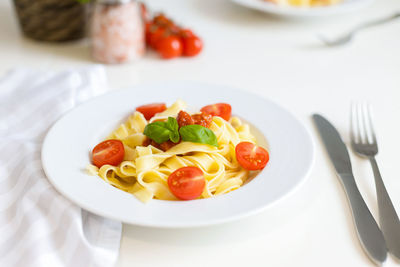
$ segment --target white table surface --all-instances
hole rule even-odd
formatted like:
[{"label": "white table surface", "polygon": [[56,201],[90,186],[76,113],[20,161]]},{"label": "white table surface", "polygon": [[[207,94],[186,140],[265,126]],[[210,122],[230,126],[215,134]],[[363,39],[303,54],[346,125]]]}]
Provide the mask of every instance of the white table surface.
[{"label": "white table surface", "polygon": [[[400,2],[396,0],[381,0],[360,12],[323,19],[291,20],[274,17],[238,6],[227,0],[150,0],[151,8],[164,11],[177,21],[192,28],[204,39],[205,49],[198,58],[163,61],[151,53],[140,61],[130,64],[106,67],[112,88],[124,87],[150,81],[189,80],[231,85],[270,98],[292,111],[310,128],[317,145],[315,165],[306,184],[288,198],[261,214],[230,223],[205,228],[178,230],[166,230],[124,225],[118,267],[137,266],[357,266],[373,266],[361,248],[354,227],[345,195],[310,120],[310,116],[314,111],[323,114],[332,121],[348,141],[349,107],[352,100],[368,100],[373,106],[380,150],[377,159],[386,185],[395,207],[400,211],[400,173],[398,152],[400,148],[400,20],[368,30],[358,35],[350,45],[338,48],[326,48],[321,46],[315,36],[318,32],[330,34],[344,31],[363,21],[400,10]],[[32,41],[21,36],[10,1],[2,0],[0,4],[0,76],[12,67],[27,66],[42,69],[63,69],[92,64],[85,42],[66,44],[45,44]],[[373,214],[377,217],[377,205],[372,173],[368,162],[351,154],[356,180],[365,199]],[[396,261],[390,255],[385,266],[396,266]]]}]

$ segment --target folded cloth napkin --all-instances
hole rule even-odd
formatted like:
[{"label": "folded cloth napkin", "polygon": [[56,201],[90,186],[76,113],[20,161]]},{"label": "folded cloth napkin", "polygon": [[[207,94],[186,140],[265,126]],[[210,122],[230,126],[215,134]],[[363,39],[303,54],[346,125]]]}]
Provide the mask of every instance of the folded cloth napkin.
[{"label": "folded cloth napkin", "polygon": [[121,223],[97,216],[81,209],[59,194],[48,181],[43,171],[40,158],[42,142],[49,127],[65,112],[86,99],[105,92],[107,83],[104,69],[99,66],[79,70],[56,73],[42,72],[26,69],[13,70],[0,79],[0,238],[0,266],[12,267],[17,266],[49,266],[53,267],[64,266],[84,267],[97,266],[113,266],[118,256],[121,234]]}]

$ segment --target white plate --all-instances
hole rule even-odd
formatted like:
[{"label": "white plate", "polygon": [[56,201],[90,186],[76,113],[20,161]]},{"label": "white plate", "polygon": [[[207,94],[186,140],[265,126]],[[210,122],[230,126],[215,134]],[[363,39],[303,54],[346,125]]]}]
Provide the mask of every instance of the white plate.
[{"label": "white plate", "polygon": [[259,10],[268,13],[282,16],[299,17],[319,17],[332,15],[341,14],[352,12],[358,10],[367,6],[374,2],[374,0],[344,0],[340,3],[334,5],[319,7],[302,7],[284,6],[280,6],[271,2],[260,0],[231,0],[240,5]]},{"label": "white plate", "polygon": [[[158,227],[189,227],[209,225],[225,222],[258,212],[270,206],[287,195],[304,182],[312,165],[314,156],[314,146],[308,132],[302,124],[285,109],[261,97],[226,87],[196,83],[180,82],[163,84],[149,84],[112,92],[94,99],[75,108],[59,120],[50,130],[45,139],[42,150],[42,161],[45,172],[50,181],[60,193],[83,208],[97,214],[131,224]],[[237,190],[215,198],[186,201],[174,201],[152,200],[145,205],[132,195],[111,186],[98,177],[87,175],[84,170],[90,160],[89,151],[131,113],[136,106],[153,102],[166,102],[170,104],[179,98],[187,102],[189,106],[200,107],[211,103],[227,102],[232,105],[234,114],[246,119],[252,125],[257,125],[257,133],[262,133],[267,141],[270,154],[270,161],[263,171],[250,182]]]}]

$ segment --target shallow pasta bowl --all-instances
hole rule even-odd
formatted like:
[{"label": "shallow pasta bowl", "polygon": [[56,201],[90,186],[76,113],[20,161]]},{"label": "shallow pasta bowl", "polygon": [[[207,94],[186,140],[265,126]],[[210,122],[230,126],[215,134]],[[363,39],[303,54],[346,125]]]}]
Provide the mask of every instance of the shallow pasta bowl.
[{"label": "shallow pasta bowl", "polygon": [[[308,175],[314,159],[314,150],[312,140],[306,128],[291,114],[281,107],[261,97],[228,87],[186,82],[149,84],[112,92],[96,98],[77,107],[61,118],[49,131],[45,139],[42,150],[42,161],[44,170],[49,180],[60,193],[81,207],[96,214],[118,220],[126,223],[145,226],[171,228],[203,226],[226,222],[259,212],[287,196],[302,184]],[[187,201],[173,201],[153,200],[146,204],[142,203],[132,195],[113,187],[98,177],[86,175],[85,166],[90,163],[90,150],[131,114],[136,106],[154,102],[164,102],[170,104],[179,98],[187,102],[189,106],[199,108],[210,103],[225,102],[232,104],[233,113],[249,123],[260,144],[270,151],[270,160],[267,166],[253,179],[235,191],[212,198]]]}]

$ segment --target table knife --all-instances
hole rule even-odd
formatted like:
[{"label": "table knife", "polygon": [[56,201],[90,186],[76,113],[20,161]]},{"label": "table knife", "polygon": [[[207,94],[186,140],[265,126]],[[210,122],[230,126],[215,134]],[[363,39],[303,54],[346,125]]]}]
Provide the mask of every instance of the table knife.
[{"label": "table knife", "polygon": [[383,235],[371,213],[363,199],[355,182],[354,176],[353,176],[351,163],[348,151],[338,132],[330,122],[320,115],[314,113],[313,118],[327,151],[330,159],[332,162],[340,181],[341,181],[348,198],[357,232],[361,244],[367,254],[375,263],[380,264],[386,260],[387,254],[387,247]]}]

